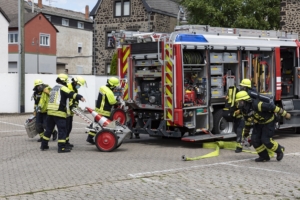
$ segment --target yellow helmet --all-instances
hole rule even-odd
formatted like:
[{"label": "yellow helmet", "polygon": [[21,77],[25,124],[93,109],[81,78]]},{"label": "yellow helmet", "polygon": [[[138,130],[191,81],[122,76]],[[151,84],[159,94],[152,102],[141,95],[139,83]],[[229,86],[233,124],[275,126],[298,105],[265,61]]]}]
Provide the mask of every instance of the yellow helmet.
[{"label": "yellow helmet", "polygon": [[112,77],[108,79],[107,82],[110,86],[116,87],[119,86],[119,79],[115,77]]},{"label": "yellow helmet", "polygon": [[44,84],[42,83],[44,82],[40,79],[36,79],[34,82],[34,87],[38,85]]},{"label": "yellow helmet", "polygon": [[246,91],[241,91],[237,93],[236,96],[235,102],[242,100],[246,100],[246,101],[251,99],[251,98]]},{"label": "yellow helmet", "polygon": [[68,75],[64,74],[60,74],[58,75],[58,79],[60,79],[62,81],[67,83],[68,81]]},{"label": "yellow helmet", "polygon": [[74,82],[75,81],[81,86],[83,86],[85,83],[86,82],[85,79],[80,76],[78,76],[74,78]]},{"label": "yellow helmet", "polygon": [[250,88],[251,88],[251,80],[249,79],[243,79],[240,84],[240,86],[244,86]]}]

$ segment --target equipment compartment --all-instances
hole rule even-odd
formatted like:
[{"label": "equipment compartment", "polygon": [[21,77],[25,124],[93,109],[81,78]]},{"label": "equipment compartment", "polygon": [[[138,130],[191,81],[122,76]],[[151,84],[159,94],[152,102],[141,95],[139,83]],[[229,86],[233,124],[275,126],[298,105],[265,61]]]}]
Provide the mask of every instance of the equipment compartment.
[{"label": "equipment compartment", "polygon": [[210,62],[213,63],[218,63],[223,62],[223,54],[221,53],[211,52],[210,55]]}]

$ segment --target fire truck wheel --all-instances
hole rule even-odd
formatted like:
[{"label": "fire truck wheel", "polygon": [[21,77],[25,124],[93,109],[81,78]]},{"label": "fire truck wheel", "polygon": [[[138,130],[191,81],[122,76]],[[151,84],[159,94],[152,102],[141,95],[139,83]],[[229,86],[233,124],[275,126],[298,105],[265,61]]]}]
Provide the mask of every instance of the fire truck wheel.
[{"label": "fire truck wheel", "polygon": [[118,142],[118,141],[117,137],[115,133],[109,130],[105,129],[104,129],[100,131],[96,134],[95,141],[96,145],[98,149],[99,150],[105,152],[109,152],[115,150],[117,146]]},{"label": "fire truck wheel", "polygon": [[127,117],[125,111],[119,108],[117,109],[115,109],[111,114],[111,115],[110,119],[113,120],[118,121],[120,124],[125,125],[125,124],[127,121]]},{"label": "fire truck wheel", "polygon": [[233,130],[233,123],[231,122],[227,122],[222,116],[222,114],[223,110],[221,109],[213,113],[213,127],[212,132],[215,134],[227,133],[231,133]]}]

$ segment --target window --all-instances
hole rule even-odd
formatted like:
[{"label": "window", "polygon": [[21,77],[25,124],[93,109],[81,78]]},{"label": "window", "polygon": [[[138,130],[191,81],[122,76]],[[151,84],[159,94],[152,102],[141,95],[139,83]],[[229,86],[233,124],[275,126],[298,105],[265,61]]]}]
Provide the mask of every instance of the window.
[{"label": "window", "polygon": [[40,34],[40,46],[50,46],[50,35],[48,34]]},{"label": "window", "polygon": [[115,39],[112,34],[111,32],[107,32],[106,47],[107,48],[115,48]]},{"label": "window", "polygon": [[82,43],[78,43],[78,53],[82,53]]},{"label": "window", "polygon": [[62,19],[62,25],[65,26],[69,26],[69,20],[67,19]]},{"label": "window", "polygon": [[13,44],[18,43],[18,33],[16,32],[11,32],[13,33],[9,33],[8,36],[8,42],[9,44]]},{"label": "window", "polygon": [[46,18],[50,21],[51,21],[51,16],[47,15],[45,15]]},{"label": "window", "polygon": [[114,13],[115,17],[131,16],[130,15],[130,0],[116,0],[115,2]]},{"label": "window", "polygon": [[105,73],[106,75],[110,75],[111,65],[111,63],[105,63]]},{"label": "window", "polygon": [[84,23],[82,22],[78,22],[78,28],[80,29],[84,29]]}]

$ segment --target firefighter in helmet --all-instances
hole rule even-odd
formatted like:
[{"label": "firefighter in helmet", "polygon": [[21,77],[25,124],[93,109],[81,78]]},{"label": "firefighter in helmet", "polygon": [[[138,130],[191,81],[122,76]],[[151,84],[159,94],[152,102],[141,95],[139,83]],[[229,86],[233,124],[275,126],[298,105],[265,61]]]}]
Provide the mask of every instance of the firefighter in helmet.
[{"label": "firefighter in helmet", "polygon": [[67,134],[66,123],[68,100],[70,98],[77,100],[85,101],[85,99],[80,95],[74,92],[69,90],[67,87],[68,75],[64,74],[59,74],[56,80],[58,84],[51,89],[50,95],[47,110],[48,108],[47,115],[48,113],[46,131],[43,137],[40,149],[43,150],[49,149],[48,144],[49,138],[54,127],[56,124],[58,131],[58,153],[63,153],[72,151],[71,149],[66,147],[66,136]]},{"label": "firefighter in helmet", "polygon": [[[107,80],[107,84],[103,86],[100,87],[98,98],[96,103],[96,107],[95,111],[99,114],[108,118],[110,118],[111,114],[111,110],[114,105],[118,103],[118,101],[114,95],[113,91],[120,83],[119,79],[114,77],[112,77]],[[94,136],[97,134],[93,131],[89,131],[88,136],[86,141],[92,144],[95,144],[94,140]]]},{"label": "firefighter in helmet", "polygon": [[249,91],[253,91],[256,92],[256,88],[252,86],[252,83],[250,79],[243,79],[239,85],[241,86],[240,89],[248,92],[249,94]]},{"label": "firefighter in helmet", "polygon": [[257,99],[251,99],[251,98],[246,91],[241,91],[236,94],[236,100],[237,105],[244,117],[245,121],[244,134],[245,132],[250,133],[249,125],[253,122],[253,131],[251,137],[251,143],[260,157],[255,159],[256,162],[260,162],[269,161],[270,159],[267,149],[277,153],[277,160],[279,161],[283,159],[284,153],[284,147],[277,142],[272,139],[275,131],[275,112],[287,119],[291,119],[291,115],[281,108],[274,105],[275,104],[263,102]]},{"label": "firefighter in helmet", "polygon": [[[71,132],[72,128],[73,117],[74,113],[72,111],[73,108],[77,108],[79,104],[79,101],[75,99],[70,99],[69,102],[69,107],[70,109],[67,118],[67,128],[66,143],[66,147],[67,147],[71,148],[75,146],[69,142],[69,136]],[[78,89],[82,86],[84,86],[86,82],[85,79],[80,76],[78,76],[76,77],[71,79],[72,81],[72,82],[67,84],[69,90],[73,92],[78,93]]]},{"label": "firefighter in helmet", "polygon": [[[47,106],[49,97],[49,95],[51,88],[40,79],[36,79],[34,82],[34,86],[33,91],[34,91],[33,95],[34,103],[34,114],[36,117],[36,130],[38,133],[40,137],[40,138],[36,141],[41,142],[46,128],[47,110]],[[57,131],[53,128],[52,137],[53,141],[57,139]]]}]

